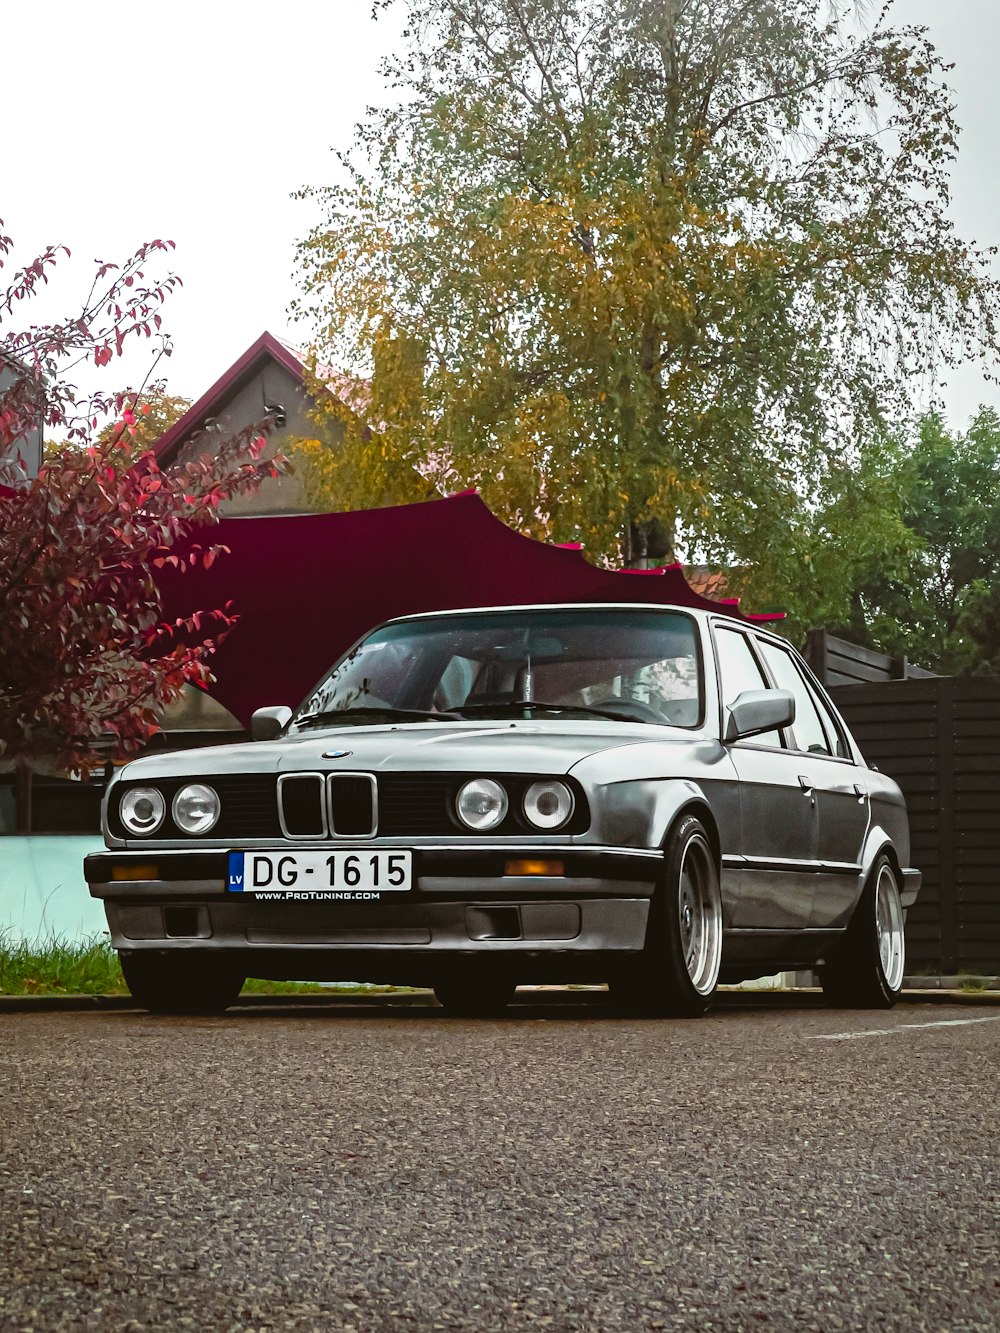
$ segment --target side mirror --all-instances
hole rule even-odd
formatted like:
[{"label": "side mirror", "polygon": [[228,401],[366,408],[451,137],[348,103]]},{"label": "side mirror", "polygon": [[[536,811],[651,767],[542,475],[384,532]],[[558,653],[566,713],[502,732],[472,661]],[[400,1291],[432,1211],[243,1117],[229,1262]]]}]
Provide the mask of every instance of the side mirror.
[{"label": "side mirror", "polygon": [[789,726],[795,721],[795,701],[791,691],[780,689],[743,691],[729,707],[729,717],[724,740],[730,742]]},{"label": "side mirror", "polygon": [[255,741],[273,740],[280,736],[292,716],[292,710],[286,706],[275,706],[256,709],[252,715],[250,725],[250,738]]}]

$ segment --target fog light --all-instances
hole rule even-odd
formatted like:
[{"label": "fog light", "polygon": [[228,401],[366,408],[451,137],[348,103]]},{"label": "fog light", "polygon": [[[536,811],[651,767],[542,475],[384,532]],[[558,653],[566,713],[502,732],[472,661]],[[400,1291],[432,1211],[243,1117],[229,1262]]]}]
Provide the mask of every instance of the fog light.
[{"label": "fog light", "polygon": [[561,877],[565,874],[563,861],[547,860],[510,860],[505,863],[504,875],[509,876],[552,876]]}]

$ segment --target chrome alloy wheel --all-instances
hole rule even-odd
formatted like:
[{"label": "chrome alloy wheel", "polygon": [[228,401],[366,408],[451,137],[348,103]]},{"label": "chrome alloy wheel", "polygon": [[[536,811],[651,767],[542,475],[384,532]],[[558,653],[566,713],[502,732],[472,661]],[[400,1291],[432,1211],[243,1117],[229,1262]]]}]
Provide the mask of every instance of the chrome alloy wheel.
[{"label": "chrome alloy wheel", "polygon": [[904,918],[899,889],[895,873],[889,864],[885,863],[880,868],[875,891],[875,916],[880,962],[887,986],[893,993],[901,988],[904,972],[905,957]]},{"label": "chrome alloy wheel", "polygon": [[722,914],[721,893],[711,848],[703,837],[697,834],[685,845],[678,877],[678,918],[681,949],[688,976],[695,991],[702,995],[710,994],[716,986],[721,962],[722,944]]}]

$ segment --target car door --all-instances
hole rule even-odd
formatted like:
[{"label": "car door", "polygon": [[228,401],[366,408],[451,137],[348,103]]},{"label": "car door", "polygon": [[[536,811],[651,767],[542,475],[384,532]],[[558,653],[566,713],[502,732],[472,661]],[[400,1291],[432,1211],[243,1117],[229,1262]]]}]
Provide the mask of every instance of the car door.
[{"label": "car door", "polygon": [[[727,925],[731,929],[805,929],[813,914],[814,879],[818,868],[819,812],[799,757],[791,752],[782,733],[773,732],[734,742],[727,747],[739,780],[741,819],[739,846],[723,849],[723,884]],[[725,732],[729,708],[741,692],[772,687],[752,646],[751,636],[738,627],[717,623],[713,626],[722,709],[722,736]]]},{"label": "car door", "polygon": [[822,699],[818,686],[791,650],[762,636],[759,640],[760,653],[776,686],[792,692],[796,702],[796,713],[792,731],[797,765],[811,786],[818,813],[817,865],[811,924],[814,928],[830,928],[846,924],[860,889],[861,859],[870,819],[870,798],[863,774],[855,764],[842,727]]}]

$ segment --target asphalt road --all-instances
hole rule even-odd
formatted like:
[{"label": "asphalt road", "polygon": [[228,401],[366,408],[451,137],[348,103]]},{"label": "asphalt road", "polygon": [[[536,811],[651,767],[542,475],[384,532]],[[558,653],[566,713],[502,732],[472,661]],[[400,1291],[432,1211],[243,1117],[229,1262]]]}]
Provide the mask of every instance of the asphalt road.
[{"label": "asphalt road", "polygon": [[219,1019],[157,1019],[129,1013],[0,1016],[0,1330],[34,1329],[641,1330],[997,1330],[1000,1326],[1000,1116],[1000,1008],[934,1005],[862,1014],[811,1009],[726,1009],[696,1023],[627,1021],[598,1013],[526,1010],[504,1021],[452,1021],[434,1011],[245,1011]]}]

